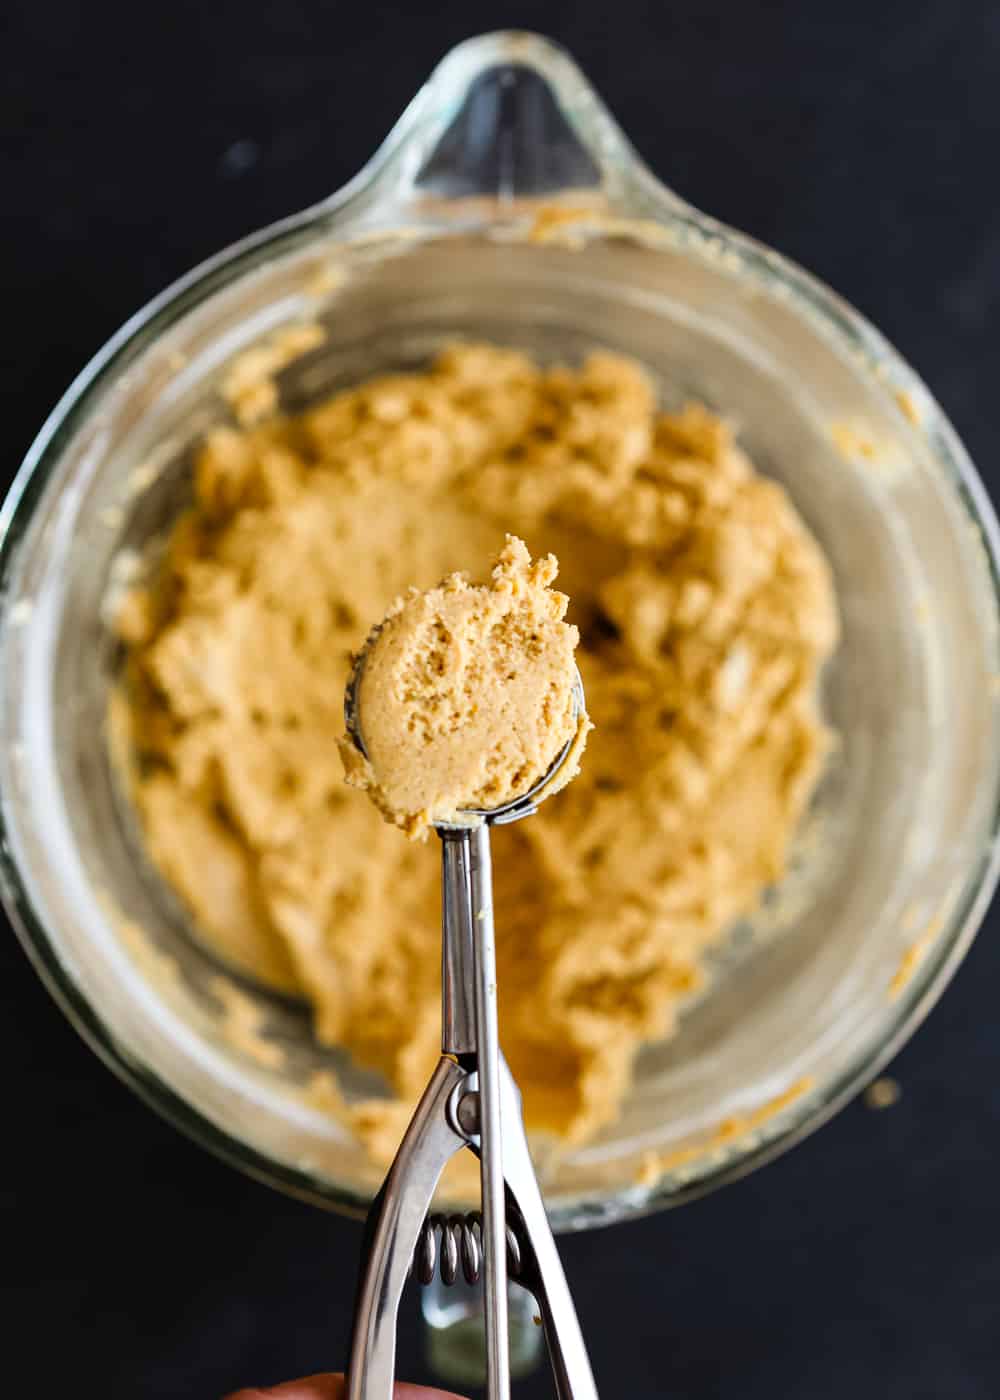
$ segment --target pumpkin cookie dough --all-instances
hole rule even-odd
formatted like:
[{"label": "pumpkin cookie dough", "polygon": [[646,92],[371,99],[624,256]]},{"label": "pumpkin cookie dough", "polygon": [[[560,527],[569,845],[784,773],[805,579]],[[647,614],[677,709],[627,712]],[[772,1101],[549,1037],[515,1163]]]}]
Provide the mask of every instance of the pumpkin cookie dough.
[{"label": "pumpkin cookie dough", "polygon": [[396,602],[370,635],[361,658],[354,700],[364,755],[351,734],[340,740],[347,782],[366,790],[384,816],[414,838],[425,835],[429,824],[456,822],[469,809],[495,809],[519,798],[540,783],[564,748],[569,750],[549,788],[556,792],[576,774],[589,723],[577,710],[575,652],[579,630],[564,621],[569,599],[550,588],[559,567],[551,554],[533,563],[524,542],[510,535],[487,585],[472,585],[465,574],[453,574],[425,593],[414,587]]},{"label": "pumpkin cookie dough", "polygon": [[127,656],[120,707],[132,756],[129,784],[152,859],[188,906],[194,925],[233,960],[310,1000],[317,1034],[382,1072],[396,1095],[351,1108],[356,1129],[380,1159],[390,1154],[439,1053],[439,862],[432,846],[406,841],[344,777],[336,743],[353,649],[366,624],[412,584],[426,589],[457,567],[475,572],[516,532],[535,556],[556,553],[580,643],[577,657],[594,726],[581,775],[531,820],[497,829],[494,840],[501,1037],[532,1127],[578,1141],[615,1117],[640,1043],[669,1033],[685,1000],[705,982],[705,955],[781,875],[829,743],[816,702],[819,671],[837,641],[837,615],[828,565],[781,488],[757,474],[726,423],[697,405],[664,414],[641,367],[626,358],[596,353],[579,368],[542,368],[521,354],[482,344],[449,348],[425,372],[382,376],[297,416],[210,433],[195,463],[193,506],[176,524],[155,579],[128,598],[120,620]]}]

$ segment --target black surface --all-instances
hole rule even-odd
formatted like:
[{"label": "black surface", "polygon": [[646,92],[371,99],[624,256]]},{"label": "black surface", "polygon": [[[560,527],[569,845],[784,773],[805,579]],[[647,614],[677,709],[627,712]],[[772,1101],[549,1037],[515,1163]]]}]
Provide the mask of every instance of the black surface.
[{"label": "black surface", "polygon": [[[363,162],[441,53],[461,36],[516,22],[559,36],[574,52],[651,165],[696,204],[774,244],[824,277],[882,327],[932,384],[996,492],[1000,339],[1000,9],[994,4],[915,0],[860,4],[572,3],[490,5],[438,3],[433,21],[408,8],[298,0],[91,4],[9,0],[3,15],[0,180],[4,256],[4,462],[8,475],[66,382],[127,314],[193,262],[240,235],[336,188]],[[941,1007],[896,1064],[903,1099],[881,1114],[857,1104],[780,1163],[700,1204],[641,1223],[567,1240],[564,1252],[605,1396],[701,1400],[990,1399],[1000,1394],[1000,1301],[998,920],[992,915]],[[343,1362],[359,1227],[283,1199],[220,1165],[161,1123],[111,1078],[65,1024],[9,935],[0,942],[0,1058],[3,1080],[0,1394],[140,1400],[213,1400],[236,1384],[264,1383]],[[401,1371],[422,1376],[413,1306],[401,1342]],[[524,1398],[550,1393],[540,1380],[518,1390]]]}]

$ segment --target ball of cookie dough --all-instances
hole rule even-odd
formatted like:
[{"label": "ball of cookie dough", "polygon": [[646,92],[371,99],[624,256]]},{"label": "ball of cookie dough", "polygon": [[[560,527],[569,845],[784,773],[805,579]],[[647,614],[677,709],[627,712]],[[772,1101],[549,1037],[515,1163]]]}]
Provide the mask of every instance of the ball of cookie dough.
[{"label": "ball of cookie dough", "polygon": [[385,816],[412,836],[423,835],[429,825],[459,820],[469,810],[494,810],[524,795],[540,783],[568,745],[569,754],[553,776],[552,791],[576,774],[589,723],[579,704],[574,653],[580,637],[576,628],[564,620],[569,599],[550,587],[559,569],[554,555],[532,561],[524,542],[510,535],[487,584],[475,585],[463,574],[452,574],[435,588],[399,598],[372,634],[363,654],[355,704],[364,753],[350,737],[340,742],[348,782],[366,789]]}]

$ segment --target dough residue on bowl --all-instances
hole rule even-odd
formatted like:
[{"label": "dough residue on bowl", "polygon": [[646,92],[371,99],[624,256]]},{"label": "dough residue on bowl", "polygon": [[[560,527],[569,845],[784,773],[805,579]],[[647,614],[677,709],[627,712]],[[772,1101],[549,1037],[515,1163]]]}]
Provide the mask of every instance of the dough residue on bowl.
[{"label": "dough residue on bowl", "polygon": [[338,394],[301,415],[211,432],[196,458],[193,505],[175,526],[158,573],[122,610],[126,660],[118,713],[132,759],[128,781],[151,859],[188,906],[194,926],[233,961],[312,1003],[317,1035],[384,1073],[396,1096],[351,1109],[357,1131],[380,1157],[390,1152],[440,1051],[439,862],[433,846],[406,841],[344,777],[336,743],[353,650],[366,625],[412,584],[426,589],[456,568],[477,571],[516,532],[536,557],[554,552],[580,640],[577,658],[594,727],[580,776],[535,816],[494,833],[500,1035],[532,1127],[578,1141],[616,1116],[639,1044],[672,1031],[680,1006],[704,982],[706,954],[783,873],[794,833],[815,785],[829,741],[818,708],[818,675],[838,636],[833,588],[826,560],[782,489],[756,472],[726,423],[697,404],[666,414],[642,368],[623,357],[595,353],[581,367],[542,367],[508,348],[466,344],[444,351],[425,372],[387,375]]},{"label": "dough residue on bowl", "polygon": [[385,817],[413,837],[425,835],[429,824],[456,823],[471,809],[499,809],[539,785],[563,751],[568,750],[549,791],[561,789],[576,774],[590,721],[578,711],[574,654],[580,636],[576,627],[564,621],[569,599],[551,588],[558,566],[552,554],[533,562],[524,542],[510,535],[487,584],[473,585],[466,574],[452,574],[431,590],[412,588],[395,602],[365,643],[356,690],[357,718],[364,754],[351,733],[340,740],[347,781],[367,791]]}]

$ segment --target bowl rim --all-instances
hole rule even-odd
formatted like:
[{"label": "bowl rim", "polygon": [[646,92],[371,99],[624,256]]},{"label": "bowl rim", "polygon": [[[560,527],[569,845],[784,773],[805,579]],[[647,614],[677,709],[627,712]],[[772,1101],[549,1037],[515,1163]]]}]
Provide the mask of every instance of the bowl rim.
[{"label": "bowl rim", "polygon": [[[656,1184],[602,1195],[593,1192],[556,1199],[548,1204],[554,1229],[569,1231],[607,1224],[697,1199],[771,1161],[825,1123],[881,1070],[918,1028],[945,989],[972,943],[1000,876],[1000,767],[994,762],[992,802],[980,857],[970,868],[947,925],[900,995],[878,1043],[862,1046],[834,1083],[810,1087],[743,1145],[737,1137],[725,1157],[701,1168],[695,1161],[680,1174],[667,1170]],[[26,454],[0,510],[0,656],[5,648],[11,619],[11,586],[22,541],[67,442],[85,421],[106,388],[168,328],[214,294],[263,263],[288,254],[334,229],[341,238],[350,232],[350,204],[373,185],[383,164],[394,157],[396,137],[392,137],[341,194],[248,236],[195,267],[128,319],[80,372],[56,404]],[[887,395],[915,393],[921,406],[921,426],[943,478],[985,545],[995,648],[1000,616],[1000,528],[983,484],[957,434],[919,376],[864,317],[820,281],[774,251],[683,204],[665,190],[656,218],[689,257],[733,255],[742,278],[781,298],[840,350],[868,367],[874,386]],[[347,1184],[265,1155],[220,1128],[120,1045],[60,959],[14,861],[6,800],[0,795],[0,899],[32,965],[73,1026],[104,1063],[143,1100],[180,1131],[242,1171],[289,1194],[356,1217],[365,1214],[371,1197]],[[488,221],[478,231],[441,222],[422,228],[420,238],[489,235]],[[1000,752],[1000,738],[994,725],[994,757]]]}]

